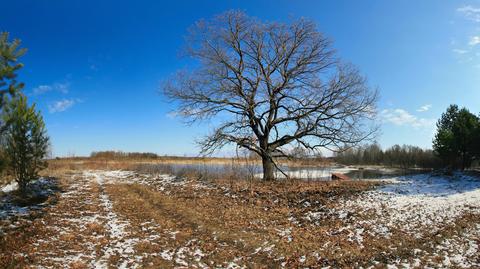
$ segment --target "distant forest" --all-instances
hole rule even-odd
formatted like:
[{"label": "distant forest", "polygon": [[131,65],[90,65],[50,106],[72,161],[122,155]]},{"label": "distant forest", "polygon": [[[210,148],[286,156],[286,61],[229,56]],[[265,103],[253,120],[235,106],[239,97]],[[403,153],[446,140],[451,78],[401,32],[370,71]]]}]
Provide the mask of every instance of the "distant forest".
[{"label": "distant forest", "polygon": [[351,148],[339,153],[334,156],[334,160],[339,163],[349,165],[381,165],[394,167],[409,168],[415,167],[422,168],[437,168],[442,167],[442,161],[434,154],[433,150],[427,149],[423,149],[419,147],[410,145],[395,145],[384,150],[377,143],[369,145],[355,148]]},{"label": "distant forest", "polygon": [[159,157],[158,155],[154,153],[144,152],[133,152],[111,151],[99,151],[97,152],[92,152],[90,156],[92,158],[113,159],[122,159],[126,158],[131,159],[155,159]]},{"label": "distant forest", "polygon": [[[348,165],[381,165],[394,167],[409,168],[415,167],[424,168],[437,168],[442,166],[442,161],[429,149],[425,150],[415,146],[405,145],[396,145],[384,150],[377,144],[372,144],[366,146],[351,148],[335,154],[333,158],[328,158],[333,160],[338,163]],[[154,153],[144,152],[101,151],[91,153],[90,157],[100,159],[156,159],[163,157]],[[312,164],[321,162],[326,159],[319,156],[309,156],[304,152],[296,152],[294,160],[302,162],[307,162]],[[258,156],[249,156],[249,158],[256,157]],[[172,155],[168,158],[175,158]]]}]

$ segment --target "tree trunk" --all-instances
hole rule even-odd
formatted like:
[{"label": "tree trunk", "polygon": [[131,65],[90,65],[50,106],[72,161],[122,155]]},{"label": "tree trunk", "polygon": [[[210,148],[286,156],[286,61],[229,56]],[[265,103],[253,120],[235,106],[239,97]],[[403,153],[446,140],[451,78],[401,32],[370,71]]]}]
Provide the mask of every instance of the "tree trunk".
[{"label": "tree trunk", "polygon": [[19,187],[20,192],[23,194],[26,192],[26,188],[27,184],[26,180],[22,179],[18,179],[20,180],[17,180],[17,183]]},{"label": "tree trunk", "polygon": [[466,155],[465,151],[462,151],[461,156],[461,171],[464,171],[466,167]]},{"label": "tree trunk", "polygon": [[275,176],[274,173],[275,169],[274,164],[272,160],[269,156],[262,156],[263,174],[263,180],[266,181],[271,181],[275,180]]}]

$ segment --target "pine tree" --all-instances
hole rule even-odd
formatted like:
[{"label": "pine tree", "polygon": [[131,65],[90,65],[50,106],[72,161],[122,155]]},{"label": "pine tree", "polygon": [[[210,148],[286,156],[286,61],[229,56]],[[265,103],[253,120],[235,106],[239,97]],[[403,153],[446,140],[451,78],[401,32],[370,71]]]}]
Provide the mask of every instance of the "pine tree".
[{"label": "pine tree", "polygon": [[457,105],[450,105],[445,113],[443,113],[441,117],[437,123],[437,132],[434,139],[433,144],[433,148],[435,152],[443,161],[445,165],[455,166],[456,153],[454,146],[454,141],[453,126],[455,121],[458,114],[459,109]]},{"label": "pine tree", "polygon": [[2,33],[0,33],[0,109],[2,109],[11,97],[14,96],[23,89],[24,85],[23,83],[17,82],[17,71],[24,66],[23,64],[18,62],[19,57],[23,56],[27,50],[20,47],[20,41],[16,39],[12,41],[9,41],[9,34],[5,32]]},{"label": "pine tree", "polygon": [[5,139],[5,151],[9,161],[8,165],[10,171],[15,178],[19,185],[21,190],[24,191],[30,181],[38,177],[38,173],[41,169],[45,168],[47,163],[44,159],[47,155],[49,144],[49,139],[46,133],[45,125],[41,113],[35,110],[35,105],[28,106],[26,96],[20,95],[7,105],[5,117],[9,124],[6,130]]},{"label": "pine tree", "polygon": [[[4,32],[0,34],[0,113],[4,113],[4,107],[10,100],[13,97],[23,89],[24,85],[25,84],[17,82],[17,71],[24,66],[18,60],[26,51],[26,49],[20,48],[20,41],[18,40],[9,41],[9,33]],[[7,166],[8,162],[4,148],[0,148],[0,172],[4,171]],[[0,117],[0,136],[2,136],[6,129],[8,124],[4,120],[4,118]]]},{"label": "pine tree", "polygon": [[480,127],[480,119],[465,108],[460,109],[455,105],[451,105],[437,123],[437,131],[433,143],[434,152],[445,161],[443,162],[453,168],[459,168],[463,170],[469,167],[476,155],[477,134]]}]

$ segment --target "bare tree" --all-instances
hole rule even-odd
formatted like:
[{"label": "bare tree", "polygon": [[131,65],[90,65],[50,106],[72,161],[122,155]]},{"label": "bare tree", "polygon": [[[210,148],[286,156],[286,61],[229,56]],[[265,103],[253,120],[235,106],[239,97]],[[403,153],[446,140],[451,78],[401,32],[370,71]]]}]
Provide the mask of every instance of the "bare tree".
[{"label": "bare tree", "polygon": [[310,151],[325,148],[336,150],[347,145],[355,145],[368,138],[375,132],[376,128],[371,121],[375,115],[377,92],[369,88],[357,69],[351,65],[341,63],[331,46],[331,42],[320,33],[313,22],[303,19],[288,24],[265,22],[249,17],[240,11],[229,11],[208,21],[202,20],[198,22],[190,29],[185,50],[186,55],[198,61],[192,69],[180,71],[163,85],[164,94],[172,100],[178,101],[178,114],[193,122],[217,117],[221,122],[214,131],[199,142],[204,154],[209,154],[220,148],[232,143],[257,153],[262,159],[264,180],[275,180],[275,157],[288,156],[286,146],[294,141]]}]

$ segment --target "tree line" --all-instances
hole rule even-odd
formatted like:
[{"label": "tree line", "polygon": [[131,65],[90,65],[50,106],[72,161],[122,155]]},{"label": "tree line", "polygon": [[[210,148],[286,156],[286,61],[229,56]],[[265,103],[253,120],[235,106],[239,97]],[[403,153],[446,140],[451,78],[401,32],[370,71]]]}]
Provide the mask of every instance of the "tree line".
[{"label": "tree line", "polygon": [[19,40],[9,40],[9,33],[0,33],[0,165],[1,173],[8,178],[12,178],[17,182],[22,193],[26,191],[29,182],[38,178],[38,174],[40,170],[46,167],[47,163],[45,160],[49,149],[49,141],[42,115],[36,108],[35,104],[29,105],[27,98],[23,93],[24,83],[17,81],[18,72],[24,65],[19,62],[19,58],[25,54],[26,49],[20,47],[21,44]]},{"label": "tree line", "polygon": [[396,145],[384,150],[376,143],[364,146],[346,149],[337,153],[334,158],[336,162],[344,164],[369,165],[382,165],[407,168],[413,167],[430,168],[446,168],[450,170],[464,170],[470,168],[475,165],[480,165],[480,117],[472,113],[466,108],[461,108],[457,105],[450,105],[438,121],[436,125],[437,129],[433,142],[432,149],[423,149],[416,146],[406,145]]},{"label": "tree line", "polygon": [[369,145],[346,149],[335,154],[334,159],[338,163],[350,165],[381,165],[393,167],[408,168],[437,168],[441,166],[441,159],[435,154],[433,150],[427,149],[423,149],[417,146],[407,145],[395,145],[383,150],[377,142]]},{"label": "tree line", "polygon": [[155,159],[160,157],[157,154],[148,152],[134,152],[112,151],[95,151],[90,154],[91,159],[92,158],[103,159],[126,159],[124,158],[131,159]]}]

